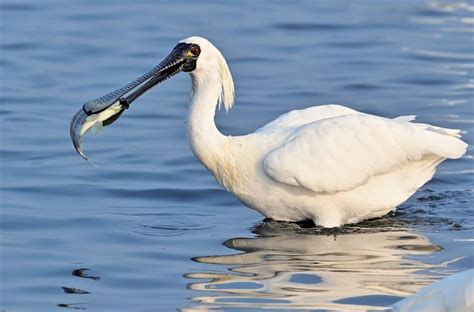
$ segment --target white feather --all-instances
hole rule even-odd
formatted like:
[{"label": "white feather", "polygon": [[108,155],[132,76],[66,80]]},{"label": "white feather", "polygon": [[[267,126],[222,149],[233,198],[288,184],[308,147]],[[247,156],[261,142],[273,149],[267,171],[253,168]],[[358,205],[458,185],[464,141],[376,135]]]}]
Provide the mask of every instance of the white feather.
[{"label": "white feather", "polygon": [[275,131],[279,131],[284,128],[294,128],[302,126],[310,123],[316,121],[324,119],[333,117],[346,115],[351,114],[362,114],[350,108],[335,104],[327,104],[329,105],[317,106],[311,107],[299,110],[294,110],[284,114],[279,117],[273,121],[260,128],[255,132]]},{"label": "white feather", "polygon": [[300,127],[295,131],[278,147],[265,156],[263,165],[266,174],[279,182],[295,186],[300,186],[312,191],[331,193],[350,190],[366,183],[371,177],[385,174],[412,161],[419,160],[423,157],[433,155],[443,158],[459,158],[465,152],[466,144],[459,140],[447,134],[421,127],[414,126],[409,123],[363,114],[352,114],[323,119]]},{"label": "white feather", "polygon": [[217,105],[223,103],[227,111],[231,108],[234,100],[234,88],[231,74],[221,52],[205,39],[200,37],[191,37],[181,42],[198,44],[201,48],[201,54],[192,73],[193,91],[187,126],[188,139],[195,155],[213,174],[219,183],[234,194],[246,205],[275,220],[296,221],[310,219],[320,226],[332,227],[385,215],[406,200],[420,187],[433,177],[437,165],[447,158],[459,158],[464,154],[467,145],[459,139],[459,130],[446,129],[425,124],[413,123],[415,116],[405,116],[389,119],[361,113],[341,105],[327,105],[292,111],[282,116],[251,134],[237,137],[225,136],[217,129],[214,119]]},{"label": "white feather", "polygon": [[[232,108],[234,101],[235,93],[233,79],[226,61],[221,52],[206,39],[198,36],[194,36],[178,41],[180,42],[199,45],[201,49],[201,54],[197,61],[197,67],[193,74],[201,71],[207,71],[211,68],[210,64],[212,64],[213,72],[210,74],[217,74],[219,79],[220,87],[220,91],[218,95],[217,101],[219,108],[223,104],[227,112]],[[205,66],[201,66],[204,62]]]}]

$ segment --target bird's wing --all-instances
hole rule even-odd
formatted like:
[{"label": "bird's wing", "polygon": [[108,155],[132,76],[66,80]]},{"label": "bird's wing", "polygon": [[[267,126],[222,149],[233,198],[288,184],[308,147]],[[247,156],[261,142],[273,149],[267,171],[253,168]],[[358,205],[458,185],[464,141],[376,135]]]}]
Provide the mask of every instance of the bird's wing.
[{"label": "bird's wing", "polygon": [[433,154],[445,158],[459,158],[464,154],[467,145],[456,137],[454,133],[442,132],[438,129],[422,126],[408,122],[408,118],[394,119],[388,119],[366,114],[353,114],[320,120],[301,127],[288,136],[284,143],[267,154],[263,160],[263,168],[266,175],[279,182],[290,185],[303,187],[316,192],[324,192],[331,193],[353,189],[366,183],[371,177],[384,174],[411,161],[421,159],[424,155]]},{"label": "bird's wing", "polygon": [[296,128],[319,120],[350,114],[362,114],[362,113],[344,106],[335,104],[330,104],[326,105],[316,106],[298,110],[294,110],[284,114],[255,131],[258,132],[263,132],[276,130],[280,130],[286,128]]}]

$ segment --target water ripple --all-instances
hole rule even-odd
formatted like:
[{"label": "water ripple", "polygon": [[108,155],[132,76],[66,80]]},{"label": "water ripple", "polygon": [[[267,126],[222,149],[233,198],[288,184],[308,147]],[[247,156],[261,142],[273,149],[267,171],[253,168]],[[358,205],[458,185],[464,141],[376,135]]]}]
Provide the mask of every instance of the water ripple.
[{"label": "water ripple", "polygon": [[168,220],[164,220],[161,218],[150,220],[141,223],[136,226],[133,230],[133,232],[140,235],[151,236],[175,236],[187,234],[189,232],[211,229],[214,226],[206,226],[193,222],[189,220],[178,220],[172,219]]},{"label": "water ripple", "polygon": [[197,220],[204,220],[207,215],[203,215],[176,213],[168,212],[170,213],[128,214],[121,214],[129,219],[137,219],[121,222],[119,225],[119,229],[129,231],[136,234],[153,237],[181,236],[182,235],[191,234],[196,231],[201,231],[214,228],[214,226],[199,223]]},{"label": "water ripple", "polygon": [[334,24],[311,23],[306,23],[301,22],[297,23],[283,23],[275,24],[274,27],[278,29],[293,31],[341,31],[346,29],[350,27],[354,27],[354,25]]},{"label": "water ripple", "polygon": [[410,55],[415,58],[422,60],[435,60],[458,61],[465,61],[469,62],[474,60],[474,55],[472,54],[437,51],[405,47],[403,46],[402,51]]}]

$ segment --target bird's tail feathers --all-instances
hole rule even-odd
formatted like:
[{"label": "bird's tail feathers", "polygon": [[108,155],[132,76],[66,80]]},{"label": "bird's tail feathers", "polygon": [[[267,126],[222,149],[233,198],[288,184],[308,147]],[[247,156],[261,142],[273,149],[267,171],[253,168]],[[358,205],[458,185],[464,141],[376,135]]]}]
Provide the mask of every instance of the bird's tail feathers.
[{"label": "bird's tail feathers", "polygon": [[468,145],[460,139],[461,137],[461,129],[456,129],[444,128],[422,123],[414,123],[416,116],[414,115],[407,116],[401,116],[393,119],[402,123],[406,122],[418,129],[423,130],[424,134],[429,136],[426,142],[431,142],[429,148],[430,152],[444,158],[455,159],[462,157],[465,153]]},{"label": "bird's tail feathers", "polygon": [[425,128],[425,134],[429,136],[427,142],[431,142],[430,147],[431,152],[442,157],[452,159],[456,159],[462,157],[466,152],[468,144],[464,142],[460,139],[459,130],[442,128],[430,126],[431,127]]},{"label": "bird's tail feathers", "polygon": [[416,124],[423,126],[426,130],[435,132],[446,135],[452,136],[457,138],[461,138],[461,130],[459,129],[455,129],[445,128],[434,126],[427,124]]},{"label": "bird's tail feathers", "polygon": [[406,116],[400,116],[393,119],[400,122],[406,122],[410,123],[410,125],[426,130],[437,132],[443,134],[453,136],[459,138],[461,138],[461,130],[459,129],[455,129],[445,128],[434,126],[429,124],[421,123],[414,123],[412,122],[416,119],[416,115],[410,115]]},{"label": "bird's tail feathers", "polygon": [[410,115],[406,116],[400,116],[393,119],[399,121],[404,122],[410,122],[415,120],[416,119],[416,115]]}]

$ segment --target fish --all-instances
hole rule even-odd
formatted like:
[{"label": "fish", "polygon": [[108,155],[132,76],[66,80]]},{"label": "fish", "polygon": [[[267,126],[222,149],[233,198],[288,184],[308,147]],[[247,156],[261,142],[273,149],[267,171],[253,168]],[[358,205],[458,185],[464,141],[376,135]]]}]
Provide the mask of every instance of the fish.
[{"label": "fish", "polygon": [[95,112],[85,110],[86,105],[73,116],[70,126],[70,135],[75,149],[80,156],[87,161],[89,161],[82,147],[82,142],[87,133],[91,132],[95,135],[99,134],[105,126],[108,126],[116,121],[128,107],[128,102],[119,97],[114,103],[110,104]]}]

